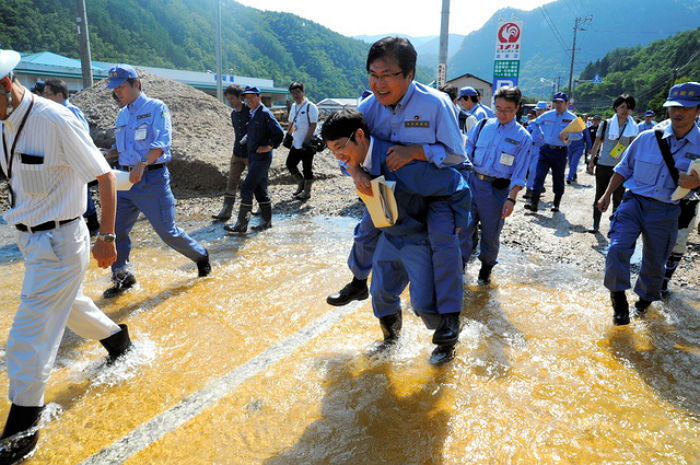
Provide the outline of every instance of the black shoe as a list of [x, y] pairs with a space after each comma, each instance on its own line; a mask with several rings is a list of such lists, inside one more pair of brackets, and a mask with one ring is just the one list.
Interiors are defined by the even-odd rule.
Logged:
[[460, 329], [459, 318], [460, 313], [448, 313], [441, 315], [441, 320], [440, 324], [434, 333], [432, 340], [433, 344], [440, 346], [449, 345], [454, 346], [458, 341]]
[[395, 314], [381, 317], [379, 319], [380, 326], [384, 337], [384, 342], [395, 342], [398, 340], [402, 326], [402, 313], [400, 312]]
[[132, 287], [136, 284], [136, 280], [133, 274], [129, 272], [118, 272], [112, 275], [113, 286], [103, 292], [103, 298], [112, 298], [120, 295]]
[[433, 350], [430, 358], [429, 363], [435, 366], [440, 366], [445, 364], [453, 360], [455, 356], [455, 345], [439, 345]]
[[595, 228], [591, 228], [587, 230], [587, 232], [592, 234], [596, 234], [600, 231], [598, 229], [594, 227]]
[[531, 199], [533, 196], [532, 190], [527, 188], [523, 198], [526, 199]]
[[661, 289], [660, 292], [660, 296], [662, 300], [666, 300], [670, 297], [671, 293], [671, 291], [670, 290], [666, 288], [667, 289]]
[[342, 288], [339, 292], [332, 294], [327, 297], [327, 303], [334, 306], [343, 306], [355, 300], [364, 300], [368, 298], [369, 294], [365, 279], [363, 284], [356, 283], [355, 278], [353, 281]]
[[629, 312], [629, 306], [625, 295], [625, 291], [611, 291], [611, 299], [614, 312], [613, 321], [614, 325], [618, 326], [621, 325], [626, 325], [630, 323]]
[[647, 300], [642, 299], [640, 298], [635, 304], [636, 315], [641, 318], [644, 317], [648, 309], [652, 302]]
[[208, 276], [211, 272], [211, 266], [208, 251], [205, 258], [197, 262], [198, 276], [199, 277], [204, 277]]
[[524, 206], [524, 208], [533, 212], [537, 212], [538, 210], [538, 204], [532, 203], [526, 203]]
[[571, 185], [573, 181], [569, 179], [567, 179], [566, 182], [567, 185]]
[[550, 210], [552, 212], [558, 212], [560, 211], [558, 207], [556, 206], [552, 206]]
[[17, 464], [22, 462], [34, 453], [38, 440], [39, 434], [38, 425], [43, 407], [24, 407], [12, 404], [4, 430], [0, 442], [0, 464]]
[[494, 265], [486, 265], [482, 263], [478, 276], [478, 281], [484, 284], [489, 284], [490, 282], [490, 276]]
[[118, 359], [126, 354], [131, 350], [133, 346], [129, 336], [127, 324], [121, 324], [118, 326], [122, 329], [120, 331], [106, 338], [99, 341], [108, 352], [107, 363], [109, 365], [113, 364]]

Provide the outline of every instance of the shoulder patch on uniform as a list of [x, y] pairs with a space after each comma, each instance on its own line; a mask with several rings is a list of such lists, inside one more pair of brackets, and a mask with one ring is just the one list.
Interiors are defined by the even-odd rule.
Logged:
[[150, 117], [152, 116], [152, 113], [148, 113], [146, 114], [138, 115], [137, 117], [137, 121], [138, 120]]
[[521, 142], [513, 139], [507, 138], [505, 138], [505, 142], [515, 145], [520, 145]]
[[562, 122], [567, 123], [571, 122], [573, 120], [571, 119], [562, 119]]
[[403, 125], [407, 128], [430, 128], [430, 122], [428, 121], [405, 121]]
[[686, 153], [685, 156], [685, 158], [693, 160], [697, 160], [700, 159], [700, 155], [692, 153]]

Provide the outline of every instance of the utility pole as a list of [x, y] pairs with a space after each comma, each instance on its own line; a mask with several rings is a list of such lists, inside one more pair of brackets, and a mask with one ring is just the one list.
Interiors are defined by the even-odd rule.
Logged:
[[576, 48], [576, 43], [577, 31], [584, 31], [584, 26], [592, 21], [592, 15], [589, 15], [585, 17], [576, 17], [574, 26], [573, 31], [573, 43], [571, 53], [571, 57], [569, 79], [568, 87], [569, 99], [571, 99], [573, 95], [573, 72], [575, 56]]
[[93, 77], [91, 63], [91, 53], [90, 48], [88, 26], [85, 3], [85, 0], [76, 0], [76, 22], [78, 26], [78, 31], [80, 46], [80, 53], [82, 73], [83, 88], [90, 88], [93, 84]]
[[450, 0], [442, 0], [441, 28], [440, 37], [439, 62], [438, 64], [437, 89], [445, 85], [446, 79], [446, 66], [448, 47], [449, 21], [449, 16]]
[[222, 73], [222, 28], [221, 5], [221, 0], [217, 0], [217, 30], [216, 43], [217, 65], [216, 69], [217, 79], [217, 99], [223, 103]]

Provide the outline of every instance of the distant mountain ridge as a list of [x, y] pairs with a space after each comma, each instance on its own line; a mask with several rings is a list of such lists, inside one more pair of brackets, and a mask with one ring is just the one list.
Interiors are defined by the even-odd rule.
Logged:
[[[559, 75], [563, 89], [568, 83], [571, 44], [575, 17], [593, 16], [591, 24], [583, 31], [578, 31], [574, 79], [581, 72], [587, 63], [600, 58], [614, 48], [644, 45], [682, 31], [696, 28], [700, 21], [700, 1], [696, 0], [594, 0], [559, 0], [530, 11], [526, 11], [510, 8], [499, 10], [478, 30], [467, 35], [460, 48], [448, 62], [447, 77], [452, 78], [468, 72], [488, 80], [492, 79], [496, 30], [499, 18], [510, 19], [514, 16], [523, 21], [522, 58], [520, 70], [520, 86], [527, 95], [535, 97], [545, 97], [551, 93], [552, 84], [540, 82], [540, 78], [555, 80]], [[557, 39], [545, 15], [551, 20], [563, 43]]]
[[[354, 39], [358, 39], [371, 44], [384, 37], [392, 35], [399, 35], [408, 38], [416, 49], [418, 56], [418, 65], [428, 68], [435, 75], [439, 58], [439, 51], [440, 39], [439, 35], [431, 36], [422, 36], [418, 37], [394, 33], [393, 34], [371, 35], [363, 35], [353, 36]], [[448, 60], [457, 53], [463, 41], [466, 36], [462, 34], [448, 34]]]

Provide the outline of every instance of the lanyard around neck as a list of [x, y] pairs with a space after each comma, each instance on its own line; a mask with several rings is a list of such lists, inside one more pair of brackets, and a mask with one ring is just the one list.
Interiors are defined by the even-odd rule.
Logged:
[[14, 158], [14, 153], [19, 139], [25, 124], [34, 104], [34, 96], [32, 93], [30, 105], [21, 121], [20, 125], [14, 138], [14, 140], [10, 151], [8, 153], [7, 146], [4, 131], [4, 125], [2, 125], [2, 139], [3, 147], [7, 169], [7, 179], [10, 180], [12, 176], [12, 166]]

